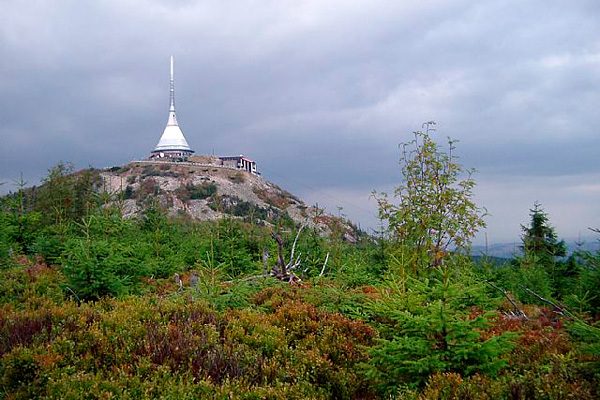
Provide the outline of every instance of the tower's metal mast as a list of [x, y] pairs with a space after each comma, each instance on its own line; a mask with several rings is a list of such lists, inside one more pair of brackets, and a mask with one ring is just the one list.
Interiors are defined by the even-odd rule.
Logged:
[[170, 111], [175, 111], [174, 98], [174, 60], [172, 55], [170, 58]]
[[160, 157], [185, 158], [194, 152], [189, 146], [178, 124], [175, 109], [174, 82], [174, 57], [170, 56], [170, 102], [169, 115], [167, 124], [159, 141], [152, 153], [157, 155]]

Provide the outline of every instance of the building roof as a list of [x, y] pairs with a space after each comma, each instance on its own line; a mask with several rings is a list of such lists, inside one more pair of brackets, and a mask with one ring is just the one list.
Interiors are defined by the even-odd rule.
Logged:
[[186, 140], [184, 135], [177, 122], [175, 112], [173, 109], [169, 114], [168, 122], [160, 138], [160, 139], [153, 152], [158, 152], [174, 150], [187, 151], [193, 152]]
[[243, 155], [238, 155], [240, 156], [219, 156], [219, 159], [224, 160], [244, 160], [250, 162], [254, 162], [253, 160], [248, 158]]

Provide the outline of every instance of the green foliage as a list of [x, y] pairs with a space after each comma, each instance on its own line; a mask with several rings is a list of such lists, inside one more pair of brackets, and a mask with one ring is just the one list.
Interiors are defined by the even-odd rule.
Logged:
[[63, 224], [72, 221], [76, 221], [85, 216], [95, 209], [97, 205], [95, 192], [93, 188], [100, 178], [96, 170], [85, 170], [74, 174], [72, 164], [61, 162], [49, 170], [48, 176], [43, 181], [43, 185], [31, 193], [34, 210], [40, 212], [42, 216], [42, 221], [45, 225], [54, 224]]
[[65, 235], [62, 228], [54, 225], [51, 225], [39, 230], [28, 249], [32, 253], [41, 256], [47, 263], [54, 264], [58, 264], [65, 247]]
[[190, 273], [190, 281], [193, 277], [196, 281], [196, 285], [190, 284], [193, 298], [205, 301], [217, 310], [236, 309], [245, 308], [250, 306], [252, 297], [261, 290], [266, 278], [259, 281], [242, 281], [225, 282], [226, 276], [224, 268], [220, 265], [217, 266], [209, 253], [207, 261], [201, 260]]
[[14, 238], [16, 234], [18, 228], [13, 222], [12, 218], [8, 214], [4, 212], [0, 212], [0, 268], [8, 265], [11, 256], [15, 249], [16, 245]]
[[597, 381], [600, 381], [600, 323], [596, 322], [594, 325], [588, 324], [580, 320], [576, 321], [573, 321], [568, 327], [570, 333], [577, 341], [580, 352], [587, 356], [581, 366], [584, 367], [591, 377]]
[[123, 193], [123, 198], [126, 199], [131, 199], [135, 197], [135, 192], [132, 186], [131, 185], [127, 185], [125, 190]]
[[216, 184], [212, 183], [207, 183], [200, 185], [191, 185], [188, 189], [190, 193], [190, 198], [194, 200], [199, 199], [204, 199], [210, 197], [216, 193], [217, 189]]
[[98, 240], [90, 241], [78, 239], [72, 239], [67, 243], [63, 261], [64, 272], [68, 280], [69, 288], [74, 291], [79, 299], [88, 300], [96, 300], [106, 295], [118, 296], [124, 294], [130, 284], [128, 270], [131, 263], [122, 256], [122, 252], [114, 250], [108, 241]]
[[217, 193], [217, 187], [215, 183], [211, 182], [204, 182], [204, 183], [196, 185], [189, 183], [184, 186], [180, 187], [177, 191], [177, 195], [182, 201], [195, 200], [205, 199], [211, 197]]
[[553, 228], [549, 225], [548, 216], [542, 209], [540, 204], [536, 202], [530, 212], [531, 221], [529, 226], [522, 226], [523, 233], [522, 240], [522, 248], [526, 256], [534, 256], [539, 264], [549, 268], [553, 266], [557, 257], [564, 257], [566, 254], [566, 246], [563, 240], [559, 241]]
[[382, 294], [383, 298], [373, 303], [375, 317], [383, 324], [379, 331], [385, 335], [380, 343], [371, 350], [372, 357], [368, 371], [369, 376], [373, 377], [382, 393], [392, 393], [402, 385], [418, 386], [424, 383], [430, 374], [437, 372], [453, 371], [468, 375], [479, 373], [495, 376], [508, 363], [501, 356], [511, 349], [514, 335], [508, 334], [496, 335], [486, 338], [482, 336], [482, 332], [489, 327], [492, 314], [479, 311], [477, 305], [481, 303], [486, 295], [484, 286], [473, 283], [466, 285], [446, 268], [433, 271], [431, 278], [419, 279], [410, 278], [391, 280]]
[[[466, 246], [481, 214], [470, 201], [472, 181], [457, 178], [462, 171], [452, 154], [441, 151], [425, 132], [404, 148], [404, 170], [411, 179], [400, 186], [400, 206], [386, 203], [392, 235], [362, 236], [355, 244], [344, 241], [345, 229], [332, 220], [330, 238], [308, 227], [299, 235], [296, 250], [302, 261], [297, 271], [302, 280], [294, 285], [263, 275], [263, 250], [270, 252], [269, 267], [277, 250], [271, 234], [278, 231], [287, 247], [293, 242], [298, 228], [287, 214], [258, 208], [215, 194], [208, 185], [185, 189], [190, 196], [208, 196], [216, 208], [240, 216], [205, 223], [170, 217], [155, 198], [144, 199], [142, 217], [123, 219], [119, 210], [92, 192], [98, 175], [94, 170], [70, 175], [66, 163], [52, 169], [43, 187], [23, 190], [0, 199], [0, 398], [176, 398], [298, 398], [366, 398], [391, 397], [411, 399], [516, 398], [598, 398], [599, 367], [598, 334], [600, 253], [578, 252], [566, 260], [534, 244], [512, 265], [472, 265], [470, 259], [451, 248]], [[541, 209], [524, 237], [524, 243], [538, 243], [537, 237], [560, 246]], [[161, 192], [152, 175], [177, 174], [167, 165], [147, 167], [147, 186], [131, 196]], [[502, 312], [515, 306], [486, 280], [505, 290], [525, 312], [527, 319]], [[567, 305], [569, 321], [532, 293]], [[440, 212], [447, 212], [448, 218], [473, 229], [458, 230], [448, 221], [440, 221]], [[257, 213], [265, 213], [272, 226], [255, 224]], [[436, 177], [429, 187], [418, 179]], [[412, 209], [418, 218], [405, 220]], [[431, 226], [421, 230], [418, 220]], [[290, 248], [284, 248], [284, 258], [288, 260]]]
[[519, 264], [516, 265], [507, 265], [499, 268], [494, 272], [494, 276], [492, 280], [496, 282], [498, 286], [503, 288], [515, 295], [517, 299], [525, 303], [536, 304], [543, 304], [540, 299], [533, 295], [530, 290], [545, 298], [552, 298], [552, 283], [551, 278], [547, 271], [544, 267], [534, 264], [529, 264], [525, 267]]
[[19, 189], [17, 193], [11, 193], [0, 200], [0, 267], [4, 265], [10, 264], [10, 256], [28, 249], [41, 228], [41, 213], [37, 212], [28, 212], [28, 200], [23, 187], [24, 183], [21, 181]]
[[[549, 223], [547, 214], [542, 209], [540, 204], [536, 202], [530, 212], [531, 221], [529, 226], [521, 226], [523, 231], [521, 248], [524, 256], [516, 258], [514, 262], [524, 269], [536, 269], [541, 268], [546, 271], [547, 278], [540, 280], [544, 285], [549, 281], [548, 285], [550, 290], [544, 290], [544, 295], [552, 295], [558, 297], [562, 295], [563, 290], [568, 283], [567, 281], [570, 276], [577, 273], [577, 268], [573, 259], [564, 261], [559, 258], [566, 256], [566, 246], [563, 240], [559, 241], [555, 232]], [[535, 284], [535, 280], [529, 279], [528, 284]], [[531, 272], [524, 271], [523, 275], [532, 275]], [[528, 288], [537, 292], [534, 288], [523, 285]], [[539, 276], [542, 272], [536, 271]], [[544, 286], [537, 289], [546, 289]]]
[[18, 309], [35, 305], [36, 304], [43, 306], [47, 303], [61, 304], [63, 300], [63, 286], [65, 281], [64, 277], [60, 271], [45, 264], [39, 259], [32, 261], [20, 256], [20, 259], [15, 261], [13, 266], [3, 271], [0, 277], [0, 305], [8, 304]]
[[256, 244], [249, 236], [249, 232], [243, 229], [243, 225], [237, 221], [229, 218], [224, 218], [218, 222], [216, 226], [215, 239], [211, 246], [211, 255], [216, 263], [220, 264], [228, 275], [235, 277], [245, 273], [258, 270], [258, 264], [259, 250], [257, 247], [251, 248]]
[[[593, 252], [585, 251], [578, 251], [568, 259], [567, 264], [575, 264], [568, 270], [569, 274], [564, 274], [562, 289], [562, 299], [572, 310], [577, 311], [582, 317], [598, 319], [600, 315], [600, 296], [598, 293], [598, 287], [600, 287], [600, 251]], [[570, 273], [575, 269], [576, 273]]]
[[40, 389], [45, 384], [43, 375], [41, 377], [41, 367], [35, 358], [35, 354], [29, 349], [20, 349], [5, 357], [0, 365], [0, 396], [4, 397], [9, 395], [15, 398], [34, 398], [39, 396], [41, 391]]
[[[394, 197], [398, 200], [398, 204], [391, 203], [386, 194], [377, 195], [380, 219], [387, 221], [391, 233], [402, 245], [411, 247], [422, 263], [426, 265], [439, 265], [442, 259], [449, 250], [468, 248], [471, 240], [479, 229], [485, 226], [482, 216], [482, 210], [472, 201], [475, 182], [471, 176], [474, 170], [464, 170], [453, 153], [455, 141], [448, 140], [449, 148], [447, 152], [442, 150], [429, 134], [433, 122], [428, 122], [426, 132], [415, 132], [415, 140], [402, 144], [401, 169], [403, 180], [395, 190]], [[460, 178], [465, 172], [467, 177]]]
[[241, 199], [234, 196], [224, 196], [212, 195], [208, 204], [213, 210], [217, 211], [237, 217], [241, 217], [245, 221], [253, 224], [257, 221], [267, 221], [277, 225], [283, 225], [290, 228], [295, 228], [295, 223], [286, 212], [272, 206], [262, 207], [250, 202]]

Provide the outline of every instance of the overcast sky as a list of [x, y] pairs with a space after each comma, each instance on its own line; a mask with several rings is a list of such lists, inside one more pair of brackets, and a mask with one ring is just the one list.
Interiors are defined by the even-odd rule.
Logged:
[[176, 101], [179, 123], [196, 153], [244, 154], [256, 160], [264, 177], [333, 213], [341, 212], [364, 227], [376, 226], [376, 206], [369, 197], [372, 190], [390, 190], [399, 182], [398, 143], [408, 140], [424, 121], [438, 121], [436, 137], [442, 142], [447, 136], [460, 140], [457, 150], [465, 167], [477, 168], [477, 202], [489, 210], [487, 231], [490, 242], [515, 241], [534, 201], [541, 202], [560, 236], [570, 238], [588, 234], [587, 227], [600, 225], [600, 0], [381, 1], [319, 0], [226, 1], [54, 0], [3, 0], [0, 23], [0, 181], [10, 182], [22, 174], [33, 185], [59, 160], [72, 161], [77, 168], [119, 165], [146, 157], [158, 140], [167, 120], [169, 56], [175, 55]]

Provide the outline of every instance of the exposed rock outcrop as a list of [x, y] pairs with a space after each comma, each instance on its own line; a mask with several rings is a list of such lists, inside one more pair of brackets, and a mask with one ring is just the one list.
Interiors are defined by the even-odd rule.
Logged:
[[136, 216], [150, 201], [156, 201], [172, 215], [187, 215], [196, 220], [212, 220], [229, 216], [268, 225], [285, 218], [289, 218], [297, 224], [304, 224], [312, 228], [317, 228], [322, 235], [329, 235], [336, 229], [348, 241], [356, 241], [357, 231], [352, 224], [345, 220], [326, 214], [322, 210], [312, 206], [308, 206], [299, 198], [261, 177], [244, 171], [213, 165], [209, 156], [192, 163], [182, 163], [158, 161], [145, 161], [133, 162], [125, 166], [106, 169], [100, 172], [101, 182], [101, 190], [117, 195], [122, 201], [122, 208], [124, 216]]

